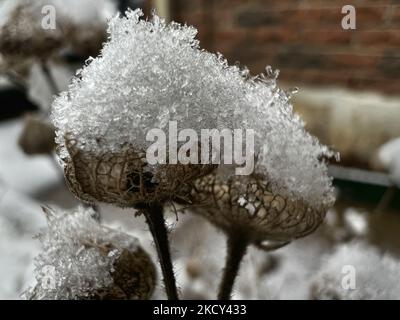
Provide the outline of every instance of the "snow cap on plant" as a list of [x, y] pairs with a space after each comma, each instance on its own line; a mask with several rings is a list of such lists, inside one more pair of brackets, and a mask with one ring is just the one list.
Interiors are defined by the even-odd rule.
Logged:
[[194, 212], [203, 216], [230, 236], [235, 236], [239, 234], [251, 243], [263, 248], [269, 249], [269, 242], [276, 243], [284, 243], [306, 235], [314, 231], [322, 222], [328, 207], [324, 205], [314, 206], [301, 199], [291, 198], [276, 192], [274, 186], [274, 181], [267, 180], [260, 175], [240, 176], [233, 176], [227, 177], [222, 173], [218, 171], [196, 181], [194, 189], [192, 193], [195, 200], [199, 205], [192, 208]]
[[95, 213], [93, 209], [85, 209], [80, 207], [70, 212], [64, 212], [57, 214], [48, 208], [44, 209], [48, 219], [48, 228], [41, 233], [38, 237], [42, 245], [42, 252], [35, 260], [35, 275], [37, 282], [36, 286], [28, 290], [24, 296], [28, 299], [146, 299], [151, 298], [155, 285], [155, 268], [150, 258], [145, 251], [141, 248], [137, 239], [121, 232], [100, 225], [94, 217]]
[[[155, 15], [151, 20], [142, 20], [143, 12], [127, 10], [126, 17], [116, 17], [110, 21], [109, 40], [105, 45], [100, 56], [90, 60], [73, 81], [68, 91], [61, 94], [53, 103], [53, 120], [56, 127], [60, 158], [66, 163], [75, 168], [74, 160], [80, 161], [74, 154], [86, 155], [97, 160], [105, 154], [115, 154], [119, 157], [128, 151], [136, 157], [154, 142], [145, 140], [149, 129], [160, 128], [167, 131], [169, 121], [176, 121], [179, 129], [193, 129], [200, 137], [202, 129], [242, 129], [255, 129], [255, 153], [258, 159], [255, 171], [276, 182], [275, 191], [294, 198], [306, 199], [311, 203], [330, 203], [333, 199], [331, 181], [327, 174], [326, 164], [320, 159], [333, 154], [305, 131], [304, 125], [298, 116], [293, 114], [288, 95], [276, 87], [276, 74], [267, 67], [267, 73], [251, 78], [248, 70], [235, 66], [229, 66], [221, 54], [213, 54], [200, 49], [195, 28], [173, 22], [168, 24]], [[160, 166], [143, 164], [143, 170], [148, 176], [134, 179], [147, 183], [153, 190], [161, 186], [174, 194], [179, 194], [173, 188], [177, 179], [185, 184], [185, 179], [176, 178], [166, 182], [160, 174]], [[130, 190], [125, 182], [132, 178], [126, 160], [120, 160], [120, 170], [130, 173], [118, 177], [125, 185], [111, 187], [109, 194], [116, 190]], [[71, 178], [75, 185], [84, 184], [79, 179]], [[94, 174], [104, 177], [104, 169]], [[113, 169], [109, 167], [106, 171], [108, 175]], [[187, 181], [196, 176], [189, 174]], [[123, 203], [135, 202], [137, 198]]]

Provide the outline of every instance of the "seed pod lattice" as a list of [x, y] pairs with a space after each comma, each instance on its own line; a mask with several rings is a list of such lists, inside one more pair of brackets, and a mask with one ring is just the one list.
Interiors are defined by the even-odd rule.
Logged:
[[197, 180], [193, 194], [195, 201], [200, 204], [193, 210], [200, 214], [219, 227], [227, 233], [236, 232], [245, 232], [251, 242], [260, 245], [265, 241], [286, 241], [305, 236], [315, 230], [323, 220], [325, 213], [325, 208], [316, 209], [301, 200], [290, 199], [274, 192], [271, 184], [260, 177], [255, 175], [248, 176], [232, 176], [226, 180], [213, 173], [201, 179]]
[[163, 202], [169, 200], [189, 202], [194, 180], [211, 172], [216, 167], [213, 165], [189, 164], [161, 165], [153, 172], [146, 170], [146, 157], [144, 152], [136, 152], [132, 146], [126, 144], [117, 152], [105, 152], [99, 155], [85, 151], [78, 147], [76, 139], [66, 138], [66, 147], [70, 156], [65, 160], [65, 175], [68, 187], [78, 198], [91, 203], [98, 201], [115, 204], [121, 207], [130, 207], [151, 202]]

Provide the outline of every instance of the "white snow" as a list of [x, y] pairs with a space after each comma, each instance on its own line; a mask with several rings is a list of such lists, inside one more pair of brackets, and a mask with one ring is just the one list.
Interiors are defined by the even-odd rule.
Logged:
[[199, 48], [199, 42], [195, 38], [197, 31], [194, 27], [183, 26], [176, 23], [167, 24], [157, 16], [148, 21], [139, 18], [144, 14], [139, 10], [127, 12], [127, 17], [116, 17], [111, 20], [109, 27], [110, 36], [99, 57], [88, 60], [87, 65], [80, 71], [67, 92], [63, 92], [54, 102], [52, 118], [57, 129], [57, 140], [61, 147], [61, 159], [68, 159], [68, 153], [64, 146], [64, 135], [69, 133], [81, 143], [81, 147], [98, 153], [116, 151], [126, 142], [140, 150], [146, 150], [151, 143], [145, 139], [148, 130], [155, 128], [165, 129], [168, 121], [178, 121], [178, 130], [189, 128], [195, 130], [200, 137], [200, 129], [255, 129], [255, 151], [259, 158], [256, 170], [275, 182], [279, 192], [302, 199], [317, 207], [332, 203], [334, 196], [325, 163], [319, 160], [322, 155], [330, 158], [333, 154], [305, 131], [303, 123], [297, 115], [293, 114], [288, 95], [276, 87], [277, 74], [268, 67], [265, 75], [250, 77], [248, 70], [229, 65], [221, 54], [212, 54]]
[[[388, 254], [381, 253], [378, 248], [373, 247], [363, 242], [356, 241], [348, 244], [344, 244], [338, 247], [336, 251], [331, 255], [326, 257], [319, 272], [313, 280], [313, 294], [315, 298], [322, 299], [399, 299], [400, 295], [400, 284], [398, 280], [398, 276], [400, 271], [400, 264], [398, 259]], [[354, 283], [349, 277], [354, 276]]]
[[383, 165], [388, 171], [393, 182], [400, 188], [400, 137], [388, 142], [381, 147], [378, 151], [378, 157], [380, 161]]
[[34, 279], [33, 274], [34, 267], [33, 262], [33, 258], [39, 251], [39, 244], [33, 240], [33, 237], [45, 223], [45, 219], [41, 211], [40, 205], [35, 201], [20, 193], [15, 191], [0, 183], [0, 299], [19, 299], [19, 296], [25, 288], [32, 284]]
[[3, 123], [0, 127], [0, 180], [10, 187], [25, 194], [33, 194], [46, 187], [52, 184], [58, 183], [62, 179], [62, 169], [56, 166], [56, 161], [48, 156], [36, 156], [32, 157], [25, 155], [18, 145], [17, 141], [22, 128], [22, 120], [12, 120]]

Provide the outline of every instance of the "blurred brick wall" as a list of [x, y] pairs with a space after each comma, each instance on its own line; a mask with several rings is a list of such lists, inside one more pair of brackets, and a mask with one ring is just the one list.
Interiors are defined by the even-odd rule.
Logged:
[[[334, 84], [364, 90], [372, 90], [396, 94], [400, 94], [400, 0], [246, 0], [171, 0], [171, 16], [175, 20], [196, 26], [199, 30], [199, 37], [202, 47], [223, 53], [231, 63], [238, 61], [243, 65], [248, 66], [253, 73], [262, 72], [267, 64], [281, 70], [280, 79], [300, 85], [305, 83], [316, 84]], [[340, 9], [347, 4], [355, 5], [357, 26], [357, 30], [342, 30], [341, 23], [343, 16]]]

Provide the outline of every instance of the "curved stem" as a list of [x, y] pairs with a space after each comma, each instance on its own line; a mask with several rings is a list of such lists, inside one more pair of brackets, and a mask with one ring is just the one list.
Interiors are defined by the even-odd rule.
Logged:
[[163, 214], [163, 207], [158, 204], [151, 204], [144, 206], [141, 210], [144, 214], [148, 225], [153, 237], [157, 251], [163, 275], [163, 279], [167, 296], [169, 300], [178, 300], [178, 295], [176, 285], [175, 277], [172, 264], [169, 245], [167, 230]]
[[220, 284], [218, 296], [218, 300], [228, 300], [230, 299], [235, 280], [237, 276], [242, 259], [246, 253], [247, 249], [249, 243], [247, 237], [236, 234], [228, 235], [227, 242], [227, 253], [225, 266], [223, 275], [222, 280]]

